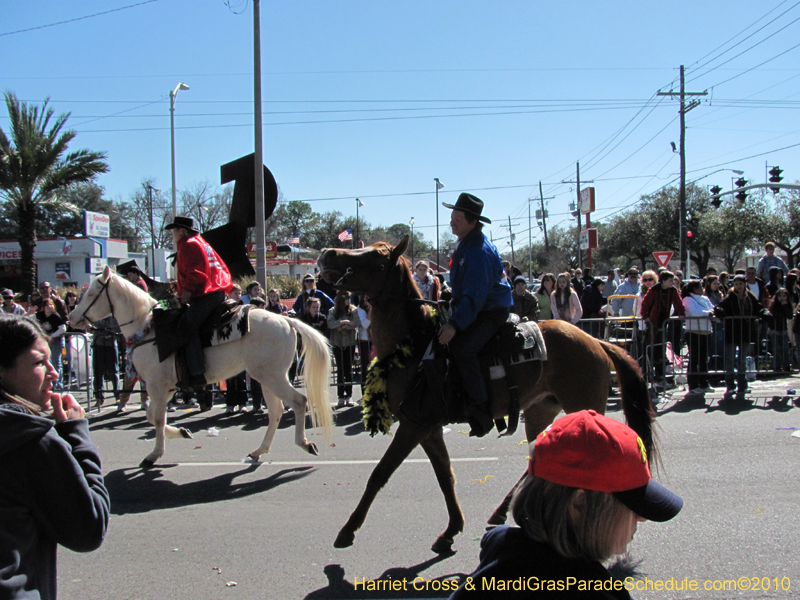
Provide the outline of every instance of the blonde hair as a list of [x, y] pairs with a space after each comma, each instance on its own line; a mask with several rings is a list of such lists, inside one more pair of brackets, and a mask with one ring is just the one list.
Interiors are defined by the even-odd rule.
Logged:
[[[614, 555], [620, 526], [629, 521], [632, 512], [610, 493], [574, 488], [550, 482], [535, 476], [528, 476], [513, 498], [511, 508], [514, 520], [532, 540], [550, 545], [563, 558], [594, 560], [600, 562], [606, 561]], [[576, 500], [576, 493], [583, 492], [582, 506], [576, 511], [579, 515], [577, 520], [570, 517], [570, 508]]]

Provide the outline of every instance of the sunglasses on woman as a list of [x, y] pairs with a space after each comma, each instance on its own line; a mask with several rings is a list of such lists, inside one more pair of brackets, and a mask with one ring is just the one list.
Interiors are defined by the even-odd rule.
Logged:
[[655, 279], [651, 278], [642, 278], [642, 281], [645, 282], [651, 281], [655, 281]]

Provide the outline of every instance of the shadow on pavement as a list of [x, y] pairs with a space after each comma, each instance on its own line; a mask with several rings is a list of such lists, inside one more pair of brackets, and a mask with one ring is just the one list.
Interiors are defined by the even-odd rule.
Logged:
[[788, 395], [760, 396], [756, 394], [739, 395], [735, 394], [727, 394], [720, 399], [714, 398], [707, 398], [701, 394], [686, 393], [683, 397], [673, 396], [674, 404], [663, 410], [659, 411], [659, 415], [670, 413], [686, 413], [695, 410], [701, 410], [708, 413], [717, 412], [723, 412], [728, 415], [734, 416], [750, 410], [769, 410], [777, 412], [789, 412], [797, 403], [797, 397]]
[[[421, 563], [410, 567], [395, 567], [387, 569], [377, 579], [361, 582], [364, 578], [354, 573], [354, 583], [347, 581], [344, 568], [338, 564], [327, 564], [323, 570], [328, 580], [328, 586], [307, 594], [304, 600], [336, 598], [341, 599], [357, 599], [426, 598], [448, 598], [467, 574], [458, 573], [430, 579], [425, 578], [420, 574], [433, 565], [446, 559], [452, 555], [439, 555]], [[395, 582], [401, 582], [406, 579], [405, 589], [393, 590], [389, 586]], [[358, 590], [354, 587], [358, 581]], [[414, 580], [417, 584], [415, 589]]]
[[115, 515], [133, 514], [200, 504], [238, 499], [271, 490], [276, 487], [302, 478], [310, 474], [317, 467], [307, 466], [284, 469], [264, 479], [240, 483], [234, 482], [237, 477], [253, 473], [260, 464], [252, 464], [247, 468], [194, 482], [177, 484], [164, 477], [164, 472], [177, 465], [159, 465], [152, 469], [130, 468], [118, 469], [107, 474], [104, 479], [111, 498], [111, 512]]

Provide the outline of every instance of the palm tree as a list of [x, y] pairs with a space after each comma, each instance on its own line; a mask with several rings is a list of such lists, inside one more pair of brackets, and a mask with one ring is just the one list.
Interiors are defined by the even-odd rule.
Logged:
[[59, 115], [50, 127], [50, 121], [54, 111], [47, 106], [50, 98], [46, 98], [41, 108], [19, 101], [14, 93], [5, 91], [4, 95], [10, 122], [11, 141], [0, 127], [0, 197], [11, 204], [17, 213], [19, 226], [18, 238], [21, 252], [22, 291], [27, 297], [37, 285], [34, 270], [34, 250], [36, 243], [36, 229], [37, 209], [42, 206], [63, 204], [63, 208], [69, 210], [70, 206], [60, 202], [56, 193], [70, 184], [89, 181], [97, 175], [108, 171], [105, 153], [80, 150], [66, 154], [68, 145], [77, 134], [72, 130], [62, 131], [70, 113]]

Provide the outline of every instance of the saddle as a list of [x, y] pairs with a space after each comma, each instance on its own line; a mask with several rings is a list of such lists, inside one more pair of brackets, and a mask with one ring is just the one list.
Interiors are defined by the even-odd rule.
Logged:
[[[203, 348], [219, 345], [242, 337], [249, 332], [249, 315], [252, 305], [240, 305], [235, 301], [227, 299], [218, 306], [201, 326], [199, 332], [201, 343]], [[188, 308], [184, 306], [180, 308], [171, 308], [165, 309], [157, 307], [153, 310], [153, 328], [155, 332], [155, 343], [158, 351], [159, 361], [162, 362], [183, 347], [189, 340], [185, 332], [179, 329], [180, 320]], [[183, 358], [182, 353], [178, 354], [176, 362]]]
[[[400, 410], [404, 417], [415, 424], [424, 425], [467, 422], [468, 418], [465, 409], [469, 400], [459, 378], [457, 369], [450, 368], [446, 349], [436, 344], [434, 339], [419, 364], [415, 381], [400, 406]], [[521, 322], [518, 316], [512, 313], [507, 321], [481, 351], [478, 356], [489, 393], [491, 405], [495, 402], [489, 381], [504, 380], [508, 391], [509, 399], [509, 424], [502, 418], [494, 421], [498, 431], [510, 435], [516, 431], [519, 421], [519, 390], [511, 366], [525, 362], [537, 361], [538, 365], [537, 380], [541, 373], [541, 361], [547, 360], [547, 352], [541, 331], [535, 322]]]

